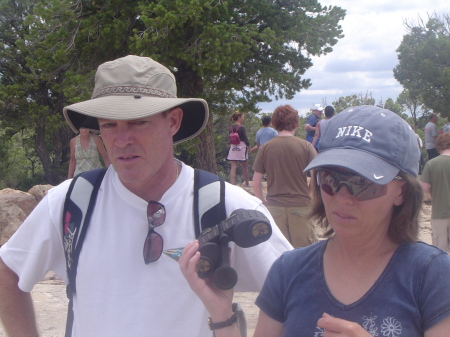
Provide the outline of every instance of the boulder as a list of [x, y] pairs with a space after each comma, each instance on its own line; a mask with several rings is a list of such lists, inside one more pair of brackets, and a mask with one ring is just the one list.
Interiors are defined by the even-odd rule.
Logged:
[[5, 203], [1, 202], [0, 205], [0, 247], [7, 242], [9, 238], [13, 235], [23, 222], [25, 220], [26, 216], [25, 212], [18, 206], [12, 203]]
[[33, 195], [36, 199], [38, 203], [42, 200], [47, 193], [49, 189], [50, 189], [54, 186], [50, 185], [35, 185], [37, 186], [33, 186], [28, 192], [28, 193]]
[[11, 188], [7, 188], [0, 191], [0, 204], [9, 203], [15, 204], [22, 209], [27, 217], [38, 203], [35, 197], [31, 194], [22, 191], [10, 189]]

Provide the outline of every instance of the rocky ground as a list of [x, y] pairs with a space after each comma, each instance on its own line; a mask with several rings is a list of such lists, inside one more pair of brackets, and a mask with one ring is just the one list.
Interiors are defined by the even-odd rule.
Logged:
[[[67, 303], [65, 287], [62, 281], [55, 279], [50, 273], [47, 278], [35, 286], [32, 292], [32, 297], [34, 302], [39, 329], [41, 333], [41, 337], [59, 337], [64, 336], [67, 307]], [[247, 319], [248, 336], [251, 337], [253, 334], [258, 314], [258, 309], [253, 303], [258, 293], [237, 293], [235, 296], [235, 301], [241, 304], [246, 315]], [[431, 243], [431, 231], [430, 222], [431, 208], [429, 204], [424, 204], [424, 210], [420, 227], [420, 240]], [[2, 327], [0, 327], [0, 337], [7, 336]]]

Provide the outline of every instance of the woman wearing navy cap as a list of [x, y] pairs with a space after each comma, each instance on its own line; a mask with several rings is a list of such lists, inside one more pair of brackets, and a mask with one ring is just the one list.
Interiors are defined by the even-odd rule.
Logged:
[[[320, 337], [364, 337], [377, 336], [400, 337], [435, 337], [450, 336], [450, 258], [447, 253], [433, 246], [417, 241], [419, 227], [418, 218], [422, 203], [422, 189], [417, 179], [419, 154], [415, 133], [399, 116], [387, 110], [371, 106], [348, 108], [332, 118], [320, 143], [320, 152], [306, 169], [315, 171], [316, 187], [312, 215], [326, 232], [327, 239], [313, 245], [284, 253], [274, 264], [256, 301], [261, 310], [254, 336], [262, 337], [291, 336]], [[187, 246], [180, 261], [180, 266], [192, 289], [196, 292], [210, 312], [211, 322], [219, 324], [214, 336], [239, 336], [239, 330], [233, 322], [231, 308], [232, 292], [219, 291], [212, 283], [198, 278], [194, 269], [199, 258], [197, 242]]]

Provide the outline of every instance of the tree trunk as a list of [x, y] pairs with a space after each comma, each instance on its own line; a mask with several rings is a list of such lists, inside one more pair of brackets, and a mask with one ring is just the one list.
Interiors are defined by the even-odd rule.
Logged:
[[[218, 174], [217, 168], [215, 147], [213, 135], [212, 113], [210, 110], [210, 115], [205, 128], [202, 133], [198, 136], [200, 144], [198, 150], [195, 154], [195, 167], [207, 171]], [[186, 64], [183, 63], [178, 65], [179, 71], [175, 74], [177, 81], [178, 92], [180, 93], [179, 97], [187, 97], [196, 98], [201, 97], [203, 90], [203, 82], [196, 72], [191, 70]]]
[[197, 168], [217, 174], [217, 167], [215, 146], [213, 136], [213, 131], [212, 116], [210, 115], [205, 129], [198, 137], [200, 141], [199, 146], [199, 151], [196, 152], [196, 160], [195, 158]]

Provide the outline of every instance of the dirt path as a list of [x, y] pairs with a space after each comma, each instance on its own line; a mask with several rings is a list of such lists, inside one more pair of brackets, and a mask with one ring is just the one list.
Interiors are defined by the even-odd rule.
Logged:
[[[43, 281], [38, 283], [34, 288], [32, 292], [32, 297], [34, 302], [38, 325], [41, 333], [41, 337], [59, 337], [64, 336], [67, 307], [67, 301], [65, 287], [62, 281], [53, 279], [51, 275]], [[235, 296], [235, 301], [241, 304], [246, 315], [247, 319], [248, 337], [252, 337], [255, 328], [259, 309], [253, 304], [258, 293], [237, 293]], [[424, 204], [424, 210], [420, 227], [420, 240], [431, 244], [430, 212], [431, 208], [428, 204]], [[7, 337], [2, 327], [0, 326], [0, 337]]]

